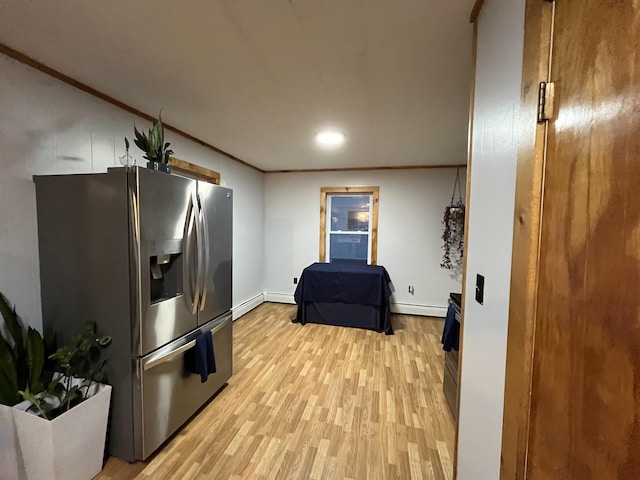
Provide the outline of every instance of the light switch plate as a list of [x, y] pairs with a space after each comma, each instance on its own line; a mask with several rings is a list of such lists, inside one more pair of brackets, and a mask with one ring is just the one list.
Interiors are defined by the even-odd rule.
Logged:
[[484, 287], [485, 279], [483, 275], [477, 274], [476, 276], [475, 299], [479, 304], [483, 305], [484, 297]]

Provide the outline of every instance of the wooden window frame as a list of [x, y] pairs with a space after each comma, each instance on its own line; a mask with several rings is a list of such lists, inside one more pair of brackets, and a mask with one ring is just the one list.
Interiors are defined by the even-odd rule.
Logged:
[[371, 232], [371, 265], [377, 264], [378, 218], [379, 194], [379, 186], [348, 186], [346, 187], [321, 187], [320, 212], [320, 239], [319, 262], [326, 262], [326, 218], [327, 196], [333, 194], [364, 194], [371, 195], [373, 203], [372, 209]]

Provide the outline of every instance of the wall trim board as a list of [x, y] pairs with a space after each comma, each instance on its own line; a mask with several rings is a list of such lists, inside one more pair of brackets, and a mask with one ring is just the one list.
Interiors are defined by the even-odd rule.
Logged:
[[291, 304], [295, 304], [294, 295], [290, 294], [270, 292], [264, 292], [265, 302], [282, 303]]
[[461, 164], [445, 165], [439, 164], [441, 165], [415, 165], [393, 166], [365, 167], [326, 168], [314, 169], [297, 169], [275, 170], [268, 170], [264, 171], [265, 174], [282, 173], [307, 173], [330, 172], [370, 171], [383, 170], [401, 170], [424, 169], [436, 169], [459, 168], [466, 168], [467, 164]]
[[[14, 49], [4, 44], [0, 43], [0, 53], [1, 53], [23, 64], [35, 69], [68, 85], [113, 105], [121, 109], [152, 122], [155, 121], [155, 117], [147, 114], [127, 104], [85, 84]], [[164, 128], [218, 153], [234, 161], [251, 168], [264, 173], [262, 169], [250, 164], [227, 152], [167, 123], [164, 123]]]
[[448, 306], [436, 306], [422, 305], [399, 303], [391, 303], [390, 308], [391, 312], [395, 314], [413, 315], [429, 317], [438, 317], [442, 318], [446, 317], [447, 310]]
[[260, 305], [265, 302], [265, 293], [260, 293], [245, 301], [239, 305], [232, 308], [232, 320], [234, 321], [241, 317], [252, 310]]
[[[446, 316], [447, 308], [446, 306], [435, 306], [399, 303], [391, 303], [390, 307], [391, 313], [422, 316], [431, 317], [440, 317], [444, 318]], [[295, 304], [295, 302], [293, 294], [278, 293], [270, 292], [264, 292], [265, 302]]]
[[220, 185], [220, 173], [210, 169], [170, 156], [168, 163], [172, 170], [173, 171], [184, 174], [187, 176], [208, 182], [216, 185]]
[[484, 3], [484, 0], [475, 0], [474, 4], [470, 13], [470, 23], [475, 23]]

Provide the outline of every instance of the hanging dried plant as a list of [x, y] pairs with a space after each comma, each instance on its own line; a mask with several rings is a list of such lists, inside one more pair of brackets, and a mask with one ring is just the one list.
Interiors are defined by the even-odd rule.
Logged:
[[444, 220], [443, 218], [444, 231], [442, 236], [444, 253], [442, 259], [441, 267], [450, 270], [460, 266], [462, 264], [464, 245], [464, 231], [465, 205], [460, 201], [446, 207], [444, 211]]
[[[462, 200], [459, 174], [458, 170], [454, 184], [454, 188], [450, 205], [445, 207], [443, 221], [444, 229], [442, 237], [443, 243], [442, 247], [444, 252], [440, 266], [445, 269], [452, 270], [462, 266], [464, 247], [464, 236], [465, 206]], [[458, 190], [459, 200], [454, 204], [456, 190]]]

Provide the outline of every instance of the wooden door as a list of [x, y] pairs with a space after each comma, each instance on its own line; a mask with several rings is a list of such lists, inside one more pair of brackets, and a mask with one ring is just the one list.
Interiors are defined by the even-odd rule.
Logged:
[[543, 198], [528, 451], [527, 479], [582, 479], [640, 479], [640, 2], [628, 0], [556, 0], [550, 79], [555, 83], [555, 118], [549, 121]]

